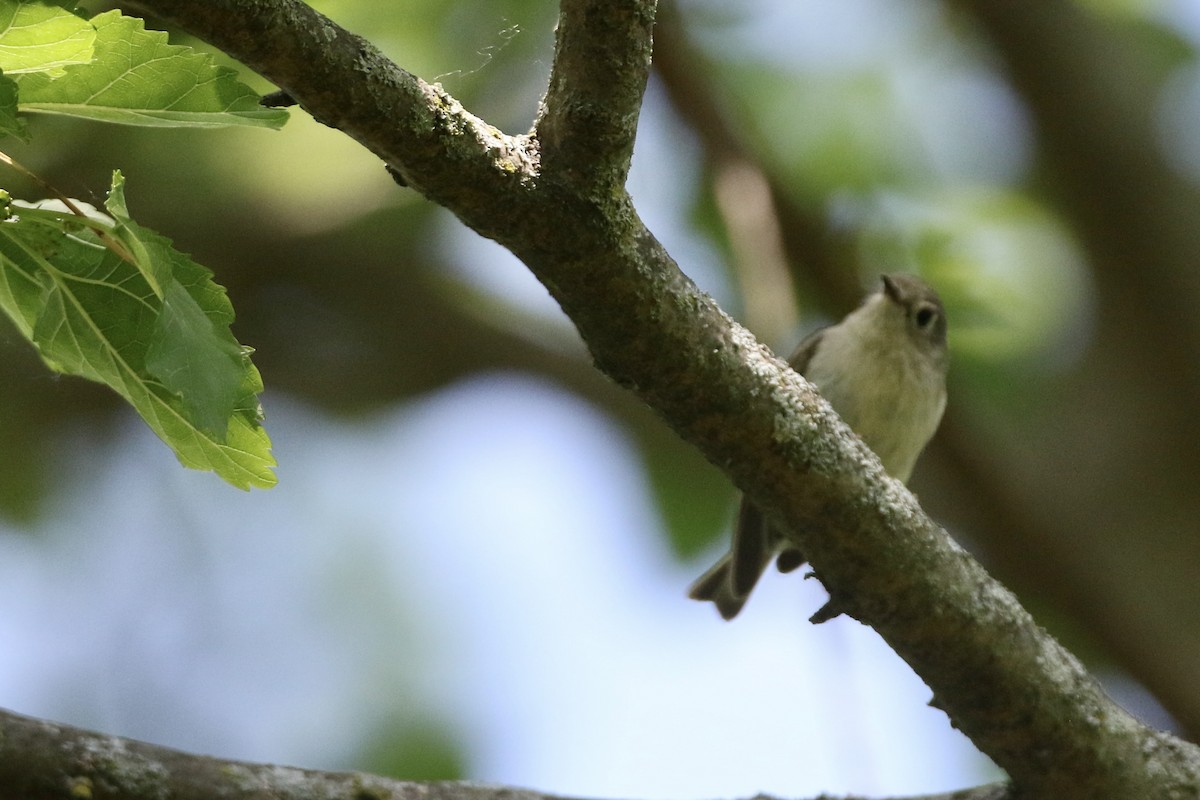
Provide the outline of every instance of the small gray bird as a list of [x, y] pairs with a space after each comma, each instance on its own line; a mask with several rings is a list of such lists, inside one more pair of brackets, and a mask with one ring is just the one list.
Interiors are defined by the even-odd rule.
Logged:
[[[878, 455], [888, 474], [907, 483], [917, 458], [938, 427], [946, 405], [947, 323], [944, 308], [936, 291], [911, 274], [882, 275], [882, 288], [867, 296], [861, 305], [837, 324], [814, 332], [801, 343], [788, 363], [810, 381], [857, 435]], [[781, 572], [790, 572], [805, 563], [805, 557], [767, 524], [758, 508], [743, 497], [740, 505], [731, 550], [691, 586], [689, 597], [714, 602], [723, 618], [731, 619], [738, 614], [754, 586], [773, 559]]]

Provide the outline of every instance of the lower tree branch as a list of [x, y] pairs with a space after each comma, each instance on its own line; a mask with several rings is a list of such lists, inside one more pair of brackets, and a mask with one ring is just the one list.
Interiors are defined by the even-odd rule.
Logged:
[[230, 800], [383, 800], [555, 800], [549, 795], [530, 791], [454, 782], [416, 783], [351, 772], [328, 772], [227, 760], [188, 754], [181, 751], [30, 718], [0, 709], [0, 800], [159, 800], [211, 800], [218, 797]]
[[[213, 800], [426, 800], [567, 800], [559, 796], [519, 788], [454, 781], [412, 782], [355, 772], [331, 772], [228, 760], [190, 754], [134, 740], [87, 731], [67, 725], [38, 720], [0, 709], [0, 800]], [[908, 798], [912, 800], [1002, 800], [1009, 795], [1004, 785], [991, 785], [954, 793]]]

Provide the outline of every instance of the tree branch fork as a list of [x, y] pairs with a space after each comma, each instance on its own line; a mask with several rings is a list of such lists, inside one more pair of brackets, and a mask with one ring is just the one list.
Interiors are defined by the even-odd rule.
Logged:
[[[1011, 777], [1013, 797], [1194, 797], [1200, 795], [1200, 749], [1138, 723], [1108, 699], [1078, 662], [1033, 621], [1019, 603], [927, 516], [904, 486], [887, 476], [878, 462], [810, 386], [696, 288], [641, 222], [624, 187], [650, 62], [655, 0], [562, 0], [551, 81], [533, 132], [510, 137], [469, 113], [445, 91], [401, 69], [364, 41], [297, 0], [136, 0], [129, 4], [182, 26], [274, 81], [318, 119], [345, 132], [378, 155], [412, 187], [517, 254], [545, 285], [576, 325], [600, 369], [645, 400], [678, 433], [730, 476], [807, 553], [836, 610], [873, 627], [931, 687], [935, 704]], [[9, 732], [1, 734], [0, 763], [19, 758]], [[35, 723], [5, 714], [2, 731]]]

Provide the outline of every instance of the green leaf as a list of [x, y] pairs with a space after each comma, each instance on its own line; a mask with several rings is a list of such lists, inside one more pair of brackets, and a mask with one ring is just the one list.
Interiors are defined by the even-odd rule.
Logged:
[[208, 433], [222, 433], [240, 398], [244, 351], [227, 331], [220, 331], [195, 300], [180, 283], [174, 281], [169, 284], [155, 331], [155, 337], [146, 355], [146, 366], [149, 373], [162, 381], [165, 387], [180, 396], [187, 412], [200, 429]]
[[[140, 271], [152, 290], [160, 300], [164, 297], [164, 285], [172, 276], [173, 253], [167, 240], [141, 228], [131, 219], [124, 196], [124, 177], [117, 171], [104, 206], [116, 224], [113, 232], [123, 245], [129, 250], [133, 263]], [[230, 316], [227, 323], [232, 321], [232, 308], [226, 303], [222, 310]]]
[[233, 310], [223, 290], [211, 281], [211, 273], [172, 248], [167, 239], [134, 223], [128, 216], [123, 191], [123, 179], [117, 175], [105, 207], [117, 223], [114, 236], [133, 253], [139, 271], [162, 305], [146, 357], [146, 369], [169, 390], [180, 397], [189, 415], [203, 431], [221, 435], [242, 398], [242, 381], [246, 352], [228, 330], [233, 318]]
[[[210, 272], [170, 246], [169, 240], [130, 221], [124, 212], [123, 179], [116, 172], [107, 208], [113, 219], [79, 202], [88, 215], [85, 219], [48, 203], [36, 206], [10, 205], [8, 217], [0, 222], [0, 305], [52, 369], [107, 384], [124, 397], [187, 467], [212, 470], [240, 489], [274, 485], [273, 463], [257, 397], [263, 386], [247, 350], [237, 343], [228, 329], [234, 314], [223, 289], [214, 283]], [[147, 276], [156, 276], [157, 290]]]
[[17, 87], [14, 81], [4, 75], [0, 75], [0, 137], [12, 135], [24, 140], [28, 139], [25, 121], [17, 115], [18, 106]]
[[92, 59], [96, 31], [90, 22], [69, 10], [64, 4], [35, 0], [0, 0], [0, 70], [9, 75], [33, 72], [47, 73], [51, 78], [63, 75], [65, 66], [89, 63]]
[[237, 80], [234, 70], [213, 64], [211, 56], [183, 46], [169, 45], [165, 32], [145, 30], [142, 20], [112, 10], [91, 19], [96, 31], [95, 58], [91, 63], [66, 67], [64, 76], [53, 79], [44, 74], [23, 75], [17, 79], [20, 91], [20, 108], [24, 111], [63, 114], [116, 123], [166, 127], [218, 127], [244, 125], [279, 128], [287, 121], [287, 111], [260, 107], [257, 93]]

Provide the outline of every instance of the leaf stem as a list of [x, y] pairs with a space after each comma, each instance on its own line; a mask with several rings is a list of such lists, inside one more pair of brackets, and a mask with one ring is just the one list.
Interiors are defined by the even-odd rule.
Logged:
[[[124, 261], [137, 267], [137, 262], [134, 257], [122, 243], [112, 236], [112, 229], [107, 228], [80, 208], [73, 199], [64, 194], [48, 181], [23, 165], [4, 152], [0, 150], [0, 160], [18, 172], [34, 181], [57, 199], [76, 217], [95, 232], [102, 243], [111, 251]], [[45, 211], [44, 209], [31, 209], [25, 205], [26, 210]]]

